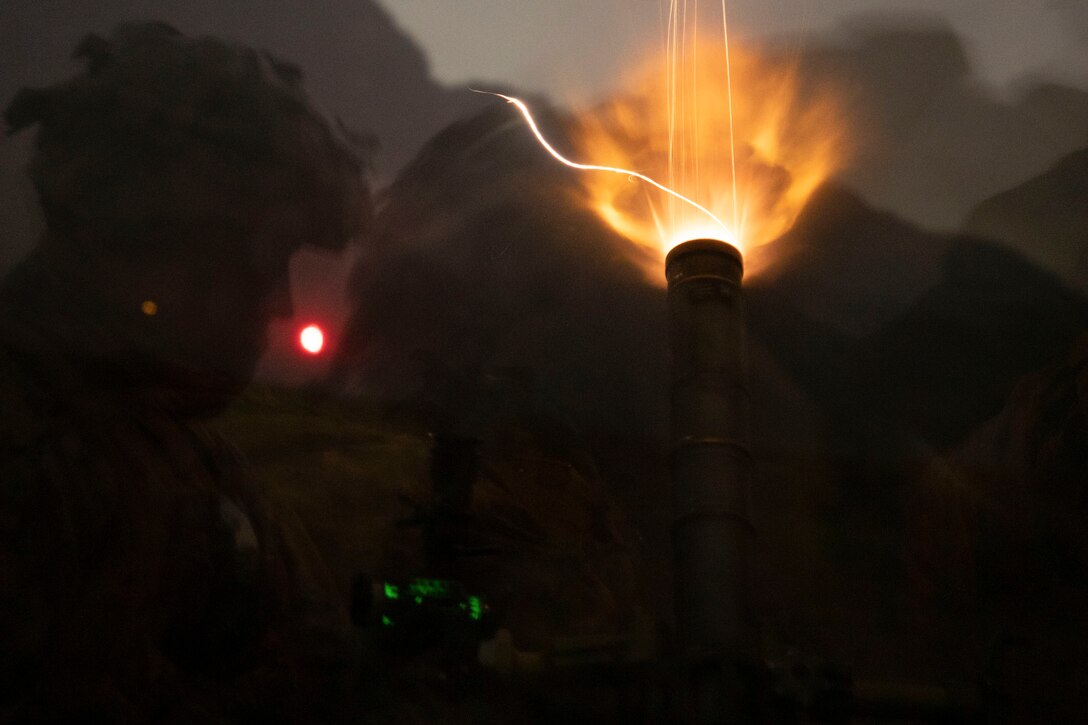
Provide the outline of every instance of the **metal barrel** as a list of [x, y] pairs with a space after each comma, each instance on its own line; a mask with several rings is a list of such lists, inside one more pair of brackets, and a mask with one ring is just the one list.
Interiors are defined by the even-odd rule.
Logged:
[[748, 637], [746, 604], [747, 552], [752, 533], [750, 510], [751, 455], [748, 447], [749, 411], [742, 293], [743, 260], [738, 250], [723, 242], [699, 239], [677, 245], [666, 258], [671, 344], [671, 465], [674, 512], [673, 536], [677, 626], [681, 647], [693, 657], [707, 656], [721, 665], [717, 672], [696, 678], [693, 721], [720, 722], [723, 712], [733, 713], [729, 720], [743, 719], [738, 710], [743, 693], [735, 665], [745, 658]]

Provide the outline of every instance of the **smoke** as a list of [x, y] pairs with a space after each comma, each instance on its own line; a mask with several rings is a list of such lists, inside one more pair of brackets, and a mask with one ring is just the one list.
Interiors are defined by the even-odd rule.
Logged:
[[797, 66], [813, 87], [820, 87], [816, 80], [830, 77], [841, 87], [852, 89], [846, 115], [852, 119], [858, 147], [841, 179], [870, 202], [931, 229], [956, 229], [973, 207], [985, 199], [1041, 173], [1066, 154], [1088, 144], [1088, 92], [1042, 80], [1023, 84], [1011, 99], [1005, 99], [981, 82], [973, 69], [970, 51], [948, 25], [930, 19], [880, 18], [864, 17], [841, 25], [831, 39], [819, 39], [798, 52], [785, 42], [770, 51], [786, 54], [797, 52]]

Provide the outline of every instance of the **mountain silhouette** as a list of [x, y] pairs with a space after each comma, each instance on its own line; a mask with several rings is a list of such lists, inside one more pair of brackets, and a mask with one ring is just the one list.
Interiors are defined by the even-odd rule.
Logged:
[[1057, 276], [1073, 289], [1083, 294], [1088, 293], [1088, 148], [1066, 156], [1046, 172], [1016, 187], [988, 199], [977, 206], [968, 216], [964, 224], [965, 233], [1005, 243]]

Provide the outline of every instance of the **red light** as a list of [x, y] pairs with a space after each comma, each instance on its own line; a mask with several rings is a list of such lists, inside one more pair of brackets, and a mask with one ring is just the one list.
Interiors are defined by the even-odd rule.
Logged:
[[302, 349], [311, 354], [315, 355], [321, 352], [324, 346], [324, 335], [321, 329], [316, 325], [310, 325], [301, 330], [299, 337], [299, 341]]

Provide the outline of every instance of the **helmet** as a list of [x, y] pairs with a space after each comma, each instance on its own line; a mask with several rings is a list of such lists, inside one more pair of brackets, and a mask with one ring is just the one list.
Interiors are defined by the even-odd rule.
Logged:
[[52, 231], [63, 231], [65, 225], [109, 240], [148, 239], [147, 229], [207, 222], [228, 222], [245, 228], [281, 211], [297, 223], [304, 242], [335, 248], [359, 233], [372, 212], [359, 149], [343, 129], [331, 126], [302, 92], [300, 70], [268, 54], [210, 38], [189, 38], [161, 22], [118, 26], [109, 40], [91, 34], [78, 47], [74, 56], [86, 60], [86, 70], [75, 78], [47, 89], [23, 89], [4, 114], [10, 134], [37, 123], [36, 153], [29, 170]]

